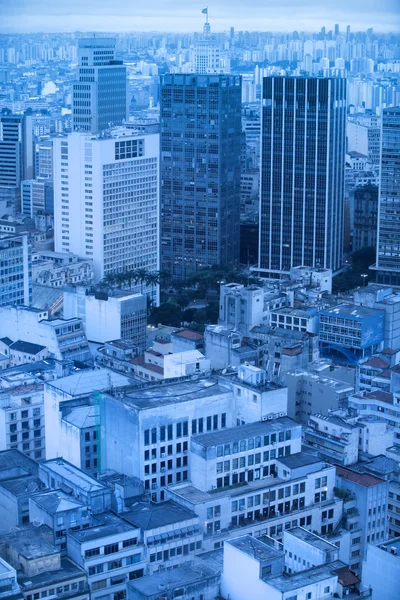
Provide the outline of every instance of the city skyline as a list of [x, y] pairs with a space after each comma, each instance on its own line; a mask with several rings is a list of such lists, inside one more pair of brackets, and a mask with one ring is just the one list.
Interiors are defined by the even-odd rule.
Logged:
[[[125, 32], [131, 31], [192, 32], [200, 29], [202, 25], [201, 11], [205, 4], [199, 0], [187, 6], [183, 0], [165, 0], [161, 2], [157, 0], [149, 7], [134, 7], [125, 0], [115, 0], [111, 15], [109, 2], [89, 0], [84, 3], [73, 0], [67, 4], [55, 3], [50, 0], [41, 0], [31, 3], [26, 0], [18, 0], [10, 5], [0, 7], [0, 14], [2, 22], [0, 33], [57, 32], [91, 30]], [[384, 33], [400, 31], [400, 18], [396, 0], [383, 0], [378, 7], [373, 0], [362, 1], [358, 0], [350, 5], [344, 0], [338, 0], [333, 8], [326, 2], [322, 3], [315, 0], [309, 0], [300, 13], [298, 4], [293, 0], [287, 0], [275, 7], [268, 6], [260, 0], [252, 0], [251, 5], [252, 11], [239, 0], [219, 0], [208, 8], [213, 32], [226, 30], [232, 26], [240, 30], [297, 31], [314, 31], [325, 25], [328, 29], [338, 23], [344, 31], [347, 25], [360, 30], [372, 27], [377, 31]], [[251, 16], [253, 11], [256, 16]]]

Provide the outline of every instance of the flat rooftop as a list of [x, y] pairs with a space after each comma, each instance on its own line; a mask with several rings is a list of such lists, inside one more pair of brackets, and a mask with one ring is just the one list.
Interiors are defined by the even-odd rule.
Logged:
[[393, 538], [388, 540], [382, 544], [379, 544], [379, 548], [386, 548], [388, 552], [389, 550], [390, 552], [391, 548], [396, 548], [398, 554], [394, 556], [397, 556], [400, 560], [400, 537], [396, 537], [398, 538]]
[[363, 306], [356, 305], [352, 304], [340, 304], [328, 309], [323, 309], [319, 314], [328, 315], [333, 315], [359, 319], [360, 318], [372, 317], [378, 315], [383, 315], [384, 311], [374, 309]]
[[337, 476], [341, 477], [346, 480], [347, 480], [364, 487], [372, 487], [384, 483], [383, 480], [371, 475], [364, 473], [359, 473], [336, 465], [336, 472]]
[[6, 543], [16, 550], [20, 554], [27, 559], [39, 558], [51, 555], [58, 554], [59, 552], [54, 546], [50, 544], [31, 526], [27, 526], [15, 532], [2, 534], [2, 541]]
[[281, 463], [290, 469], [294, 469], [312, 465], [318, 465], [318, 469], [321, 463], [324, 464], [324, 461], [317, 457], [312, 455], [305, 452], [298, 452], [298, 453], [276, 459]]
[[67, 534], [82, 543], [113, 536], [118, 534], [130, 532], [134, 536], [136, 533], [136, 528], [128, 523], [123, 519], [111, 513], [102, 513], [95, 516], [99, 522], [93, 527], [75, 531], [69, 530]]
[[336, 551], [339, 549], [335, 545], [327, 541], [315, 534], [310, 532], [302, 527], [296, 527], [284, 532], [284, 535], [290, 535], [295, 537], [300, 540], [309, 544], [318, 549], [327, 552]]
[[135, 580], [129, 581], [128, 585], [139, 592], [145, 597], [153, 598], [155, 594], [162, 595], [162, 589], [174, 590], [175, 587], [194, 585], [197, 581], [200, 585], [206, 579], [217, 576], [217, 572], [205, 564], [200, 567], [182, 567], [140, 578]]
[[237, 538], [227, 540], [226, 543], [236, 548], [245, 554], [257, 560], [268, 560], [274, 557], [284, 556], [283, 551], [277, 549], [261, 540], [249, 535], [244, 535]]
[[107, 489], [107, 487], [96, 479], [81, 470], [70, 463], [60, 458], [56, 458], [45, 461], [41, 463], [39, 468], [55, 473], [64, 479], [66, 484], [69, 484], [88, 492], [93, 491]]
[[[300, 424], [288, 417], [282, 417], [277, 419], [260, 422], [256, 422], [207, 433], [192, 436], [191, 440], [195, 443], [204, 447], [211, 447], [234, 442], [253, 437], [265, 435], [290, 429], [295, 427], [300, 428]], [[263, 440], [261, 444], [263, 447]]]
[[63, 417], [63, 420], [80, 429], [85, 428], [89, 428], [94, 427], [99, 424], [99, 417], [96, 416], [96, 411], [94, 406], [83, 406], [73, 408], [68, 414]]
[[32, 497], [32, 501], [48, 513], [53, 515], [59, 513], [72, 510], [76, 510], [85, 506], [85, 505], [75, 498], [60, 490], [56, 490], [54, 491], [45, 492], [42, 494], [38, 494]]
[[137, 527], [139, 527], [143, 530], [148, 530], [155, 529], [189, 520], [198, 519], [198, 515], [194, 512], [172, 501], [166, 501], [166, 502], [154, 504], [143, 502], [138, 502], [132, 505], [129, 511], [121, 514], [122, 518], [128, 521]]
[[267, 584], [283, 593], [300, 589], [310, 585], [319, 583], [334, 575], [336, 571], [344, 568], [348, 569], [347, 565], [340, 561], [333, 561], [333, 562], [312, 568], [307, 570], [292, 574], [283, 574], [276, 577], [265, 577], [264, 580]]
[[153, 385], [139, 390], [135, 390], [131, 393], [127, 393], [122, 400], [123, 403], [138, 410], [146, 410], [176, 403], [180, 403], [199, 400], [206, 398], [216, 397], [222, 395], [232, 395], [231, 390], [221, 386], [217, 382], [215, 378], [211, 377], [205, 378], [196, 381], [190, 380], [182, 382]]
[[80, 396], [89, 394], [95, 391], [102, 391], [110, 389], [110, 387], [117, 388], [130, 386], [133, 381], [123, 375], [107, 369], [84, 369], [78, 373], [46, 383], [51, 388], [71, 396]]
[[61, 582], [70, 580], [72, 577], [76, 577], [80, 575], [85, 578], [86, 572], [66, 557], [61, 557], [61, 568], [53, 571], [44, 571], [36, 575], [27, 576], [22, 574], [18, 574], [18, 582], [23, 592], [27, 593], [31, 590], [42, 587], [51, 583]]

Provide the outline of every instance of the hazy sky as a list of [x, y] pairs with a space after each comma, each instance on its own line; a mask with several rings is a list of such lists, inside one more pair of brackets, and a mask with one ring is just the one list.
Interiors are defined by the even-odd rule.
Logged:
[[[201, 31], [203, 20], [201, 9], [207, 6], [207, 1], [187, 0], [103, 0], [0, 0], [0, 33], [43, 31], [47, 32], [70, 31]], [[238, 30], [290, 31], [295, 30], [315, 31], [325, 24], [328, 30], [338, 22], [343, 30], [348, 23], [355, 30], [364, 30], [371, 26], [377, 31], [400, 31], [400, 0], [215, 0], [209, 6], [210, 20], [213, 31], [221, 31], [233, 26]]]

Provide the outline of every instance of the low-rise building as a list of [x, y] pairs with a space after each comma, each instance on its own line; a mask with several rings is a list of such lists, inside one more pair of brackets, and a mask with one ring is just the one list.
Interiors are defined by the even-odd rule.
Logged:
[[78, 317], [82, 318], [88, 339], [95, 342], [102, 343], [112, 340], [130, 340], [143, 352], [146, 346], [147, 302], [145, 295], [118, 290], [112, 290], [112, 294], [103, 290], [93, 291], [81, 286], [69, 286], [64, 291], [64, 317], [69, 318]]
[[380, 600], [397, 600], [399, 595], [400, 567], [400, 537], [396, 537], [378, 545], [368, 544], [366, 557], [363, 566], [363, 581], [365, 585], [370, 586], [373, 592], [373, 598], [377, 597]]
[[202, 564], [195, 567], [187, 566], [164, 572], [160, 572], [132, 581], [127, 584], [127, 600], [158, 600], [161, 598], [179, 598], [186, 600], [197, 598], [204, 600], [213, 600], [218, 597], [220, 584], [220, 573], [213, 569]]
[[195, 555], [202, 550], [203, 531], [197, 514], [174, 502], [168, 501], [160, 503], [154, 503], [146, 501], [139, 501], [133, 503], [127, 512], [120, 513], [121, 517], [140, 530], [140, 541], [145, 547], [144, 551], [147, 561], [146, 573], [150, 574], [180, 567], [193, 565]]
[[10, 339], [26, 341], [46, 347], [50, 356], [59, 360], [73, 360], [83, 362], [91, 360], [91, 355], [83, 325], [80, 318], [62, 319], [49, 319], [47, 311], [24, 306], [2, 306], [0, 310], [0, 321], [2, 325], [2, 334]]
[[384, 337], [385, 315], [384, 311], [353, 304], [341, 304], [332, 308], [320, 311], [319, 316], [319, 339], [321, 346], [322, 354], [333, 359], [337, 362], [356, 364], [359, 360], [377, 352], [383, 348]]
[[15, 569], [9, 564], [4, 560], [0, 557], [0, 598], [3, 600], [22, 600], [23, 598], [17, 579], [17, 574]]
[[301, 369], [297, 369], [287, 373], [286, 377], [288, 398], [288, 416], [306, 425], [311, 415], [317, 414], [328, 415], [330, 411], [335, 410], [341, 407], [343, 403], [354, 390], [354, 387], [345, 382], [334, 379], [329, 377], [329, 372], [308, 371]]
[[318, 316], [316, 308], [305, 308], [303, 309], [299, 308], [281, 307], [283, 308], [272, 310], [270, 313], [270, 324], [273, 328], [277, 327], [292, 331], [315, 333], [314, 334], [318, 333]]
[[139, 543], [140, 535], [140, 530], [113, 514], [109, 512], [97, 515], [98, 520], [95, 526], [82, 530], [77, 531], [69, 530], [67, 534], [67, 547], [68, 555], [73, 561], [87, 572], [92, 600], [105, 597], [105, 600], [120, 599], [125, 598], [126, 584], [128, 580], [140, 578], [144, 575], [146, 564], [143, 545]]

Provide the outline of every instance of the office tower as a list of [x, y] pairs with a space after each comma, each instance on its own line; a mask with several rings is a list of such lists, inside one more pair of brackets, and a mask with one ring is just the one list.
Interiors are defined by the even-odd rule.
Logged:
[[347, 25], [346, 30], [346, 42], [349, 42], [350, 40], [351, 34], [350, 25]]
[[329, 268], [336, 273], [342, 264], [346, 105], [346, 80], [331, 78], [275, 76], [264, 78], [262, 108], [260, 233], [259, 266], [260, 274], [267, 277], [277, 278], [290, 271], [291, 267], [300, 266]]
[[241, 77], [222, 75], [197, 75], [169, 74], [161, 78], [161, 137], [162, 267], [175, 278], [183, 278], [199, 268], [218, 265], [237, 266], [239, 259], [239, 245], [241, 150]]
[[107, 138], [96, 138], [75, 132], [63, 138], [54, 138], [54, 149], [55, 247], [56, 251], [70, 252], [93, 260], [95, 282], [99, 281], [108, 274], [141, 268], [153, 273], [159, 269], [159, 134], [134, 134], [131, 130], [116, 127]]
[[379, 191], [377, 186], [370, 184], [366, 184], [368, 185], [356, 187], [354, 191], [354, 216], [353, 239], [353, 252], [368, 247], [372, 247], [376, 248], [378, 208], [379, 202]]
[[73, 127], [74, 131], [90, 132], [96, 134], [106, 130], [112, 126], [121, 125], [127, 116], [127, 97], [126, 68], [122, 62], [115, 59], [115, 38], [85, 38], [79, 40], [78, 55], [79, 64], [78, 69], [78, 81], [73, 83], [73, 96], [72, 105]]
[[53, 178], [53, 140], [47, 140], [38, 144], [37, 149], [37, 166], [36, 171], [37, 177], [42, 177]]
[[208, 19], [208, 9], [204, 9], [202, 12], [206, 15], [206, 20], [203, 29], [203, 36], [197, 43], [195, 49], [195, 72], [201, 74], [205, 74], [222, 73], [220, 58], [220, 50], [219, 45], [216, 40], [211, 37], [211, 28]]
[[30, 306], [32, 299], [32, 283], [31, 260], [31, 248], [28, 242], [28, 236], [25, 234], [19, 235], [0, 233], [0, 306], [11, 305], [21, 305]]
[[20, 188], [22, 180], [34, 177], [34, 152], [32, 134], [32, 120], [30, 116], [18, 115], [2, 115], [0, 118], [0, 215], [6, 214], [13, 214], [20, 210]]
[[23, 181], [21, 185], [21, 212], [25, 215], [32, 217], [34, 217], [39, 214], [48, 213], [54, 213], [54, 195], [53, 180], [48, 178], [39, 177], [35, 179]]
[[393, 285], [400, 285], [400, 159], [400, 107], [383, 110], [382, 122], [382, 134], [379, 200], [378, 217], [377, 250], [376, 262], [377, 276], [378, 282]]
[[335, 37], [339, 36], [340, 32], [339, 28], [339, 24], [335, 24], [334, 33]]

